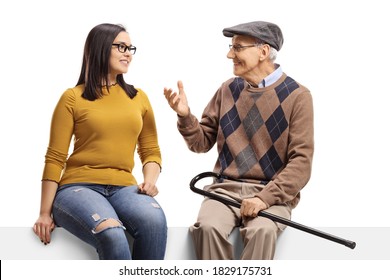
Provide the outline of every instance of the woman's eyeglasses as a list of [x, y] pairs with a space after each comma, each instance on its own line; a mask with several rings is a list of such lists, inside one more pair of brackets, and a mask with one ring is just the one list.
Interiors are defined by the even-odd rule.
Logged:
[[134, 55], [136, 52], [136, 47], [132, 45], [128, 46], [126, 44], [122, 43], [114, 43], [111, 45], [116, 46], [117, 46], [118, 51], [122, 53], [125, 53], [128, 49], [130, 53], [130, 54]]

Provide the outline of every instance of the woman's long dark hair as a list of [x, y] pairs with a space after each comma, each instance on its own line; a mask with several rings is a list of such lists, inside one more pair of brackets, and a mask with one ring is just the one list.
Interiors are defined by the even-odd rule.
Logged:
[[[82, 97], [91, 101], [93, 101], [103, 96], [102, 89], [102, 83], [106, 85], [107, 90], [109, 90], [108, 80], [109, 64], [109, 60], [113, 42], [119, 33], [126, 30], [123, 26], [119, 25], [105, 23], [96, 26], [90, 31], [85, 42], [82, 66], [81, 71], [77, 85], [85, 84], [85, 88]], [[136, 97], [137, 91], [132, 85], [128, 84], [124, 81], [123, 74], [119, 74], [117, 78], [116, 82], [122, 87], [130, 98]]]

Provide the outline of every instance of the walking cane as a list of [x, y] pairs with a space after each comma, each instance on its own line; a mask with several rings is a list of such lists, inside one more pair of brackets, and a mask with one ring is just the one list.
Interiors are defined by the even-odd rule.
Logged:
[[[274, 221], [297, 229], [329, 240], [346, 246], [354, 250], [356, 243], [352, 241], [344, 239], [303, 225], [284, 218], [264, 211], [259, 211], [258, 216], [266, 217]], [[200, 180], [207, 177], [213, 177], [217, 179], [228, 178], [219, 174], [212, 172], [204, 172], [199, 174], [192, 179], [190, 183], [190, 189], [194, 192], [218, 201], [228, 205], [238, 208], [242, 207], [239, 203], [233, 200], [225, 198], [214, 193], [209, 192], [195, 187], [195, 184]]]

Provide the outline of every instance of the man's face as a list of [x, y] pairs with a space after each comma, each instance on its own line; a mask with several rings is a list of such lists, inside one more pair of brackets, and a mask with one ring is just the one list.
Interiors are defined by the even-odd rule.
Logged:
[[232, 39], [232, 46], [228, 52], [227, 57], [233, 61], [233, 71], [234, 75], [241, 77], [248, 81], [252, 80], [251, 77], [257, 76], [260, 68], [260, 63], [261, 49], [262, 45], [256, 43], [256, 39], [250, 36], [239, 35], [235, 35]]

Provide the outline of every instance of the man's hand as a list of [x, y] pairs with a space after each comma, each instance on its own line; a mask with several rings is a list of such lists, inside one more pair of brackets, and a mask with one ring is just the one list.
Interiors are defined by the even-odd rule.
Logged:
[[251, 217], [256, 217], [260, 211], [264, 210], [268, 208], [266, 204], [259, 198], [257, 197], [252, 197], [254, 198], [243, 199], [240, 210], [242, 216]]
[[180, 116], [184, 117], [188, 116], [190, 112], [186, 95], [184, 91], [184, 89], [182, 81], [178, 81], [178, 84], [177, 82], [179, 92], [173, 92], [173, 90], [172, 89], [164, 88], [164, 95], [168, 102], [168, 103], [173, 110]]

